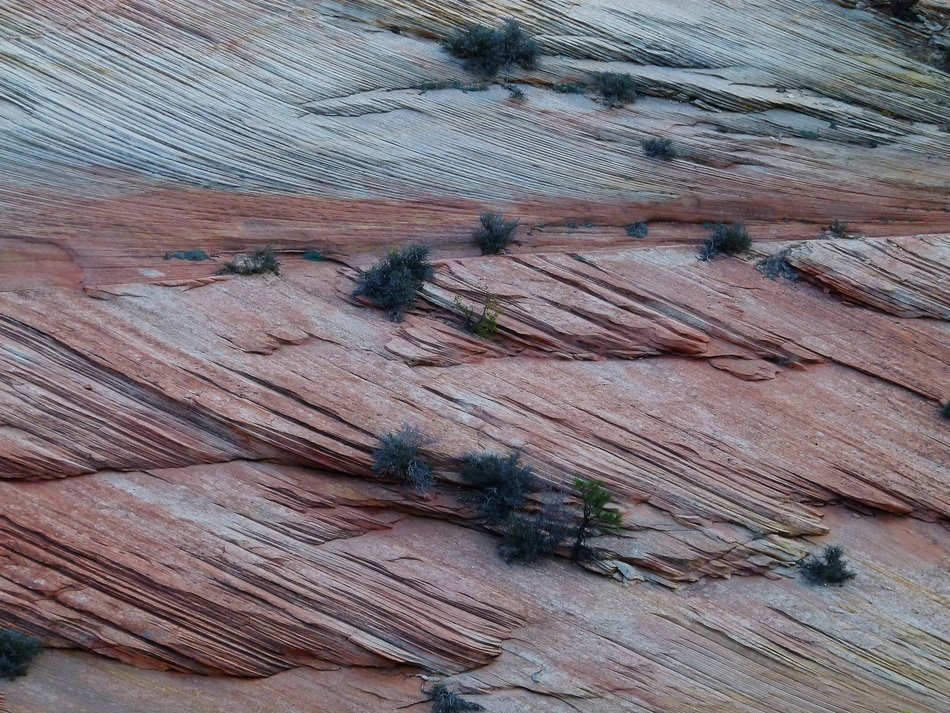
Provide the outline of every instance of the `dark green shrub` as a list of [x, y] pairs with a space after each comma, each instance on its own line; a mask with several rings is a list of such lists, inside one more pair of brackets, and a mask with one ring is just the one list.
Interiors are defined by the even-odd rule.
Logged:
[[466, 700], [457, 694], [449, 691], [442, 683], [435, 685], [432, 691], [433, 713], [461, 713], [465, 711], [477, 711], [484, 710], [482, 705]]
[[429, 465], [422, 456], [421, 451], [423, 447], [431, 443], [432, 439], [425, 436], [422, 431], [412, 426], [405, 425], [398, 430], [390, 432], [382, 436], [374, 455], [373, 472], [381, 476], [392, 478], [421, 492], [428, 490], [434, 482], [433, 474]]
[[800, 277], [795, 269], [787, 260], [790, 249], [790, 247], [758, 262], [755, 268], [763, 275], [770, 279], [774, 279], [783, 278], [792, 281], [797, 281]]
[[422, 245], [410, 245], [400, 251], [391, 250], [387, 256], [374, 266], [360, 275], [353, 293], [354, 297], [365, 296], [377, 306], [385, 310], [392, 321], [400, 321], [425, 281], [432, 278], [434, 271], [428, 259], [428, 248]]
[[646, 221], [642, 221], [626, 226], [626, 235], [633, 238], [641, 239], [646, 237], [648, 233], [648, 224]]
[[943, 406], [941, 410], [941, 414], [943, 418], [950, 419], [950, 400], [948, 400]]
[[917, 21], [919, 18], [915, 10], [918, 0], [890, 0], [890, 9], [893, 16], [906, 21]]
[[536, 42], [521, 27], [516, 21], [510, 19], [505, 21], [501, 28], [494, 29], [481, 25], [471, 25], [463, 29], [458, 29], [441, 44], [452, 55], [463, 60], [466, 67], [470, 72], [488, 77], [493, 76], [503, 69], [507, 73], [516, 65], [526, 69], [533, 69], [536, 65], [540, 51]]
[[322, 252], [314, 249], [303, 251], [302, 255], [303, 259], [310, 261], [319, 262], [325, 261], [326, 259]]
[[516, 102], [523, 102], [526, 100], [526, 96], [523, 90], [519, 86], [515, 85], [510, 85], [506, 88], [508, 88], [509, 94], [511, 99]]
[[25, 675], [33, 661], [42, 652], [42, 645], [38, 638], [26, 635], [12, 629], [0, 629], [0, 678], [11, 679]]
[[572, 560], [577, 561], [589, 559], [592, 555], [587, 543], [592, 536], [600, 534], [615, 534], [619, 531], [622, 524], [622, 518], [620, 513], [606, 508], [612, 499], [611, 493], [595, 481], [576, 478], [574, 482], [574, 488], [578, 491], [581, 501], [581, 519], [574, 532], [574, 542], [572, 548]]
[[634, 102], [636, 98], [635, 83], [631, 75], [623, 73], [604, 72], [593, 74], [593, 87], [610, 107], [619, 107]]
[[487, 292], [486, 299], [481, 314], [477, 316], [474, 309], [465, 305], [461, 300], [460, 296], [455, 297], [454, 304], [461, 312], [463, 316], [462, 330], [484, 339], [491, 339], [498, 331], [497, 319], [501, 312], [498, 303], [497, 296]]
[[571, 530], [570, 516], [561, 503], [545, 504], [539, 513], [533, 516], [515, 515], [509, 519], [503, 532], [503, 538], [498, 548], [499, 555], [509, 564], [515, 562], [523, 564], [529, 564], [554, 555], [557, 549], [569, 535]]
[[557, 93], [570, 94], [585, 94], [588, 88], [584, 85], [576, 83], [559, 83], [551, 86], [552, 90]]
[[651, 138], [640, 141], [644, 154], [652, 158], [658, 158], [662, 160], [669, 161], [677, 157], [677, 152], [671, 140], [663, 138]]
[[856, 574], [847, 567], [847, 561], [843, 558], [844, 550], [839, 546], [827, 546], [821, 556], [814, 556], [801, 564], [800, 571], [807, 580], [814, 584], [842, 584], [854, 578]]
[[480, 216], [480, 227], [473, 231], [472, 238], [483, 255], [490, 254], [497, 254], [506, 248], [512, 240], [519, 224], [518, 220], [506, 221], [503, 214], [486, 212]]
[[268, 246], [263, 248], [259, 248], [249, 255], [245, 254], [237, 255], [233, 261], [226, 262], [219, 272], [225, 274], [252, 275], [268, 273], [280, 275], [280, 263], [272, 246]]
[[468, 454], [463, 457], [460, 472], [461, 479], [468, 485], [474, 488], [474, 492], [463, 495], [462, 500], [473, 505], [480, 516], [491, 522], [499, 522], [524, 505], [527, 493], [535, 486], [536, 480], [531, 467], [520, 463], [520, 454], [513, 452], [506, 456], [487, 452], [478, 454]]
[[700, 253], [700, 259], [709, 260], [716, 255], [721, 254], [734, 255], [749, 249], [751, 241], [743, 224], [736, 223], [734, 224], [716, 224], [712, 226], [712, 233], [704, 243]]
[[165, 252], [164, 259], [168, 260], [173, 259], [179, 259], [189, 261], [202, 261], [210, 259], [210, 257], [207, 252], [201, 249], [193, 249], [193, 250], [169, 252]]

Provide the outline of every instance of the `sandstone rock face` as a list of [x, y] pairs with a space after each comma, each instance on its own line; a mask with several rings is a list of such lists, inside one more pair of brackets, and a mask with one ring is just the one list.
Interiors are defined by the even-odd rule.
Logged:
[[[3, 686], [0, 711], [139, 712], [427, 710], [426, 691], [444, 679], [492, 711], [941, 711], [950, 708], [947, 596], [950, 439], [940, 408], [950, 396], [949, 75], [935, 64], [948, 5], [922, 1], [916, 23], [863, 7], [814, 1], [728, 3], [318, 2], [132, 3], [17, 0], [0, 11], [0, 566], [0, 623], [42, 636], [50, 649], [27, 677]], [[594, 540], [600, 558], [583, 569], [562, 559], [523, 569], [496, 557], [496, 533], [460, 502], [459, 456], [482, 450], [520, 452], [546, 486], [567, 494], [575, 475], [598, 480], [613, 493], [625, 521], [619, 534]], [[511, 74], [527, 99], [517, 103], [500, 81], [481, 88], [435, 41], [459, 24], [515, 16], [537, 36], [545, 54], [536, 70]], [[409, 239], [431, 246], [437, 270], [401, 324], [350, 297], [358, 270]], [[429, 433], [437, 485], [424, 496], [371, 473], [378, 436], [405, 423]], [[796, 573], [796, 562], [830, 542], [844, 545], [859, 578], [843, 588], [811, 588]], [[598, 71], [629, 72], [642, 96], [627, 108], [607, 108], [593, 95], [552, 91]], [[706, 222], [744, 220], [755, 243], [738, 257], [697, 260]], [[517, 241], [501, 256], [478, 256], [469, 235], [484, 209], [520, 219]], [[238, 277], [216, 274], [235, 254], [270, 242], [283, 262], [281, 276]], [[486, 340], [464, 332], [462, 305], [479, 311], [491, 296], [500, 306], [497, 334]], [[672, 138], [680, 156], [667, 163], [643, 155], [642, 138]], [[767, 279], [755, 265], [778, 254], [798, 281]], [[850, 223], [848, 239], [824, 232], [833, 219]], [[192, 262], [171, 255], [200, 248], [211, 258]], [[626, 226], [648, 221], [645, 238]]]

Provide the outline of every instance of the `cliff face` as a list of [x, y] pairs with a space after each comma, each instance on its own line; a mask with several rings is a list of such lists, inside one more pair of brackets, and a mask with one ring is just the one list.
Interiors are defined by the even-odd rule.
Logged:
[[[445, 678], [492, 711], [937, 711], [949, 708], [947, 602], [948, 430], [939, 408], [950, 394], [947, 318], [950, 313], [950, 76], [937, 66], [947, 3], [921, 3], [918, 22], [832, 2], [655, 3], [271, 2], [20, 2], [0, 11], [0, 623], [43, 636], [53, 651], [0, 695], [16, 711], [426, 710], [422, 682]], [[567, 489], [576, 474], [600, 481], [613, 493], [625, 517], [621, 534], [596, 540], [601, 559], [582, 570], [562, 560], [527, 568], [506, 565], [494, 555], [496, 539], [458, 499], [457, 457], [478, 450], [518, 450], [548, 486]], [[435, 42], [458, 24], [515, 16], [537, 36], [545, 54], [536, 70], [512, 74], [526, 98], [516, 102], [500, 82], [481, 89]], [[431, 246], [437, 271], [402, 324], [350, 298], [357, 271], [408, 239]], [[377, 437], [405, 422], [428, 432], [438, 484], [426, 497], [371, 475]], [[800, 558], [825, 543], [843, 544], [859, 578], [842, 588], [810, 588], [795, 573]], [[642, 96], [623, 110], [551, 89], [606, 70], [631, 73]], [[469, 235], [484, 209], [521, 219], [517, 243], [504, 256], [478, 257]], [[705, 221], [745, 221], [754, 246], [739, 257], [696, 260]], [[281, 277], [216, 276], [233, 253], [270, 243], [282, 258]], [[458, 302], [480, 308], [491, 293], [502, 307], [497, 336], [483, 340], [463, 332]], [[645, 157], [639, 142], [650, 137], [672, 138], [680, 156], [669, 163]], [[794, 280], [766, 278], [759, 263], [772, 255]], [[200, 248], [211, 260], [166, 259], [167, 253]], [[835, 219], [849, 223], [842, 235], [824, 230]], [[625, 228], [647, 221], [645, 238]]]

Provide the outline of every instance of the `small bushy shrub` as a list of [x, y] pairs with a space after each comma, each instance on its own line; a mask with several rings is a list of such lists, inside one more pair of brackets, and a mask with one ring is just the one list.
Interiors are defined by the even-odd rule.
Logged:
[[321, 262], [326, 260], [325, 256], [323, 255], [321, 251], [314, 249], [306, 250], [302, 253], [303, 259], [316, 262]]
[[801, 564], [800, 569], [804, 577], [813, 584], [842, 584], [854, 578], [856, 574], [848, 568], [847, 562], [844, 558], [844, 550], [839, 546], [827, 546], [821, 556], [814, 556]]
[[432, 691], [433, 713], [462, 713], [465, 711], [477, 711], [484, 710], [483, 706], [474, 702], [466, 700], [457, 694], [449, 691], [444, 684], [440, 684], [435, 685]]
[[677, 152], [671, 140], [663, 138], [650, 138], [642, 141], [641, 144], [644, 154], [652, 158], [658, 158], [662, 160], [669, 161], [677, 157]]
[[174, 259], [179, 259], [189, 261], [202, 261], [210, 259], [210, 257], [207, 252], [201, 249], [191, 249], [193, 250], [182, 251], [166, 252], [163, 258], [167, 260]]
[[381, 476], [392, 478], [421, 492], [428, 490], [435, 481], [430, 467], [421, 454], [422, 448], [432, 442], [421, 430], [405, 424], [400, 430], [390, 432], [382, 436], [374, 455], [373, 472]]
[[361, 274], [352, 295], [368, 297], [375, 305], [385, 310], [392, 321], [400, 321], [425, 281], [432, 278], [434, 271], [428, 259], [428, 248], [422, 245], [410, 245], [400, 251], [391, 250], [387, 256], [374, 266]]
[[452, 55], [463, 60], [466, 68], [470, 72], [488, 77], [494, 76], [501, 70], [509, 71], [516, 65], [526, 69], [532, 69], [536, 66], [540, 50], [535, 40], [528, 35], [515, 20], [508, 19], [499, 29], [491, 28], [481, 25], [471, 25], [463, 29], [458, 29], [441, 44]]
[[790, 249], [790, 247], [758, 262], [756, 268], [759, 272], [769, 279], [774, 279], [782, 278], [792, 281], [797, 281], [799, 276], [796, 270], [787, 260]]
[[749, 249], [751, 241], [743, 224], [739, 223], [732, 224], [713, 224], [711, 234], [704, 243], [700, 253], [700, 259], [709, 260], [716, 255], [721, 254], [734, 255]]
[[480, 216], [480, 227], [474, 230], [472, 234], [473, 240], [483, 255], [501, 253], [511, 242], [519, 224], [518, 220], [506, 221], [503, 214], [486, 212]]
[[456, 308], [460, 310], [463, 316], [462, 330], [484, 339], [490, 339], [497, 333], [498, 327], [497, 320], [501, 312], [497, 297], [491, 293], [487, 293], [484, 305], [480, 315], [476, 315], [475, 310], [462, 302], [460, 296], [455, 296], [454, 303]]
[[890, 0], [890, 9], [893, 16], [906, 21], [915, 21], [919, 19], [917, 14], [915, 8], [919, 0]]
[[633, 238], [641, 239], [646, 237], [648, 233], [648, 224], [646, 221], [642, 221], [626, 226], [626, 235]]
[[13, 629], [0, 629], [0, 678], [11, 679], [25, 675], [33, 661], [41, 653], [42, 649], [40, 639], [23, 634]]
[[581, 519], [574, 532], [574, 542], [572, 548], [572, 560], [577, 561], [590, 559], [592, 555], [591, 551], [587, 544], [590, 537], [600, 534], [615, 534], [619, 531], [622, 524], [622, 518], [619, 512], [606, 508], [612, 500], [612, 494], [596, 481], [575, 478], [574, 487], [581, 499]]
[[270, 273], [280, 275], [280, 263], [272, 246], [255, 249], [251, 254], [241, 254], [236, 256], [233, 261], [226, 262], [219, 272], [226, 274], [251, 275]]
[[587, 86], [577, 83], [559, 83], [551, 86], [552, 90], [557, 93], [570, 94], [584, 94], [587, 90]]
[[609, 106], [618, 107], [634, 102], [636, 98], [635, 83], [632, 76], [624, 73], [602, 72], [593, 75], [593, 85], [595, 89]]
[[558, 548], [571, 533], [571, 517], [561, 503], [552, 503], [545, 505], [539, 513], [533, 516], [515, 515], [509, 519], [503, 532], [503, 537], [498, 549], [499, 554], [507, 563], [529, 564], [554, 555]]
[[845, 239], [849, 237], [848, 228], [847, 224], [836, 219], [825, 229], [828, 233], [837, 238]]
[[513, 511], [523, 506], [528, 492], [535, 486], [536, 480], [531, 467], [520, 463], [520, 454], [513, 452], [506, 456], [487, 452], [478, 454], [468, 454], [463, 457], [460, 472], [461, 479], [468, 485], [474, 488], [474, 492], [464, 495], [461, 500], [471, 503], [476, 509], [479, 515], [491, 522], [500, 522]]
[[950, 399], [942, 406], [941, 413], [942, 417], [946, 419], [950, 419]]
[[509, 85], [508, 87], [509, 95], [512, 100], [516, 102], [523, 102], [526, 100], [526, 96], [523, 90], [519, 86], [515, 85]]

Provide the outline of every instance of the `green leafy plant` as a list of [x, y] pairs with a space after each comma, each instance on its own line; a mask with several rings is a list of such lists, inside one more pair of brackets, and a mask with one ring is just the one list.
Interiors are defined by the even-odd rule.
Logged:
[[652, 158], [657, 158], [666, 161], [670, 161], [677, 157], [677, 152], [671, 140], [663, 138], [651, 138], [641, 141], [641, 145], [645, 155]]
[[455, 693], [449, 691], [444, 684], [440, 683], [434, 686], [432, 692], [433, 713], [462, 713], [465, 711], [479, 711], [485, 709], [481, 705], [465, 699]]
[[622, 517], [620, 513], [607, 507], [612, 501], [612, 494], [597, 481], [575, 478], [574, 487], [578, 493], [581, 503], [580, 521], [574, 531], [574, 540], [572, 548], [572, 560], [577, 561], [591, 559], [592, 553], [587, 543], [590, 538], [596, 535], [618, 533], [622, 524]]
[[603, 72], [593, 74], [593, 87], [601, 96], [606, 104], [613, 107], [621, 107], [635, 101], [637, 97], [634, 80], [631, 75], [624, 73]]
[[255, 249], [251, 254], [239, 254], [231, 261], [225, 263], [219, 272], [223, 274], [253, 275], [269, 273], [280, 275], [280, 263], [272, 246]]
[[455, 57], [463, 60], [467, 71], [487, 77], [495, 76], [501, 69], [508, 73], [515, 65], [527, 69], [532, 69], [536, 66], [540, 51], [537, 42], [526, 33], [516, 21], [509, 19], [499, 28], [491, 28], [481, 25], [473, 25], [457, 30], [449, 37], [443, 41], [442, 46]]
[[743, 224], [739, 223], [732, 224], [715, 224], [711, 226], [712, 232], [704, 243], [700, 253], [700, 259], [709, 260], [719, 254], [733, 255], [748, 250], [751, 245], [751, 240]]
[[5, 628], [0, 630], [0, 678], [11, 679], [25, 675], [33, 661], [42, 652], [42, 646], [39, 639], [19, 632], [13, 629]]
[[468, 333], [484, 339], [490, 339], [497, 333], [498, 327], [497, 320], [501, 313], [497, 296], [488, 292], [480, 315], [476, 315], [475, 310], [462, 302], [460, 296], [456, 295], [454, 302], [455, 306], [462, 313], [463, 319], [462, 329]]
[[353, 293], [354, 297], [365, 296], [377, 306], [385, 310], [392, 321], [401, 321], [406, 311], [412, 303], [425, 281], [432, 278], [434, 270], [428, 259], [428, 248], [417, 244], [408, 246], [399, 251], [393, 250], [377, 264], [360, 275]]
[[518, 452], [513, 452], [505, 457], [495, 453], [487, 452], [478, 454], [472, 453], [463, 456], [460, 472], [461, 479], [475, 490], [462, 496], [462, 500], [473, 505], [480, 516], [493, 523], [502, 521], [512, 512], [524, 506], [526, 495], [536, 486], [536, 479], [530, 466], [522, 464]]
[[480, 226], [472, 232], [472, 239], [484, 255], [501, 253], [511, 242], [519, 224], [518, 220], [506, 221], [503, 214], [487, 212], [480, 215]]
[[310, 250], [305, 250], [302, 254], [303, 259], [310, 261], [317, 262], [321, 262], [326, 260], [325, 256], [323, 255], [321, 251], [314, 249], [308, 249]]
[[373, 472], [378, 475], [395, 479], [421, 492], [425, 492], [433, 485], [434, 479], [431, 468], [422, 455], [422, 449], [433, 442], [420, 429], [404, 424], [400, 429], [384, 434], [379, 440], [379, 445], [374, 454]]
[[826, 546], [821, 556], [814, 556], [801, 564], [800, 571], [807, 580], [814, 584], [842, 584], [854, 578], [856, 574], [848, 568], [848, 564], [844, 557], [844, 549], [839, 546]]

